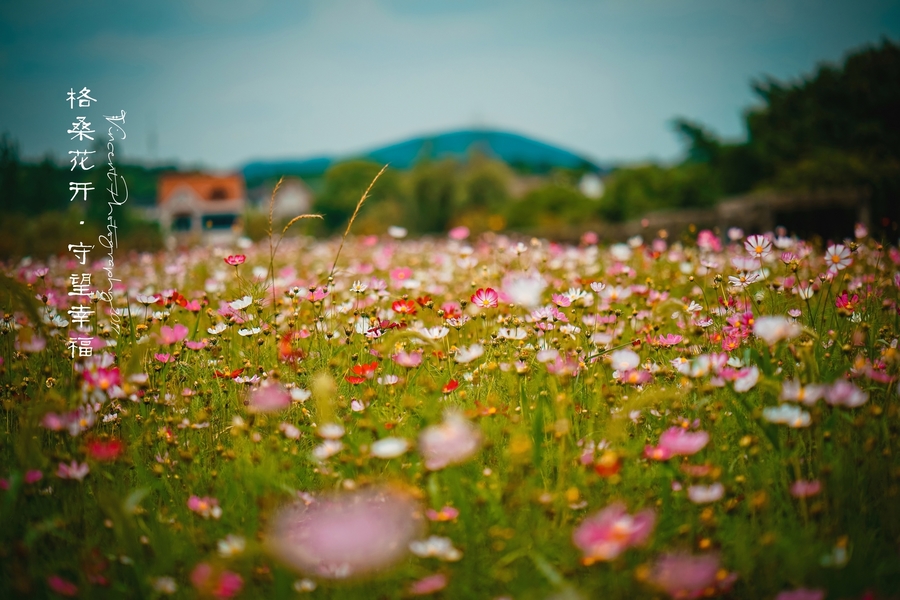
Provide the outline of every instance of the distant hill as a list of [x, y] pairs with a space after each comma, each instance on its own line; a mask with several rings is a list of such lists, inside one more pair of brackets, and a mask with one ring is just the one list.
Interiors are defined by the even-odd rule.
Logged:
[[518, 170], [542, 174], [554, 168], [582, 169], [599, 173], [603, 169], [588, 159], [563, 149], [519, 135], [501, 131], [483, 130], [463, 130], [415, 138], [362, 153], [338, 157], [320, 157], [304, 160], [258, 161], [247, 163], [242, 170], [247, 181], [256, 181], [288, 174], [304, 177], [317, 177], [324, 173], [332, 163], [354, 158], [366, 158], [381, 163], [388, 163], [396, 169], [409, 169], [421, 160], [432, 160], [450, 157], [464, 159], [474, 151], [505, 162]]

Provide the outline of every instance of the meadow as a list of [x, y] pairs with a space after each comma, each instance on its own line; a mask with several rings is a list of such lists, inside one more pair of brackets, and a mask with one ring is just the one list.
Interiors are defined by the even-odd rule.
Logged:
[[[0, 329], [0, 597], [112, 598], [495, 598], [777, 598], [781, 600], [896, 598], [900, 587], [900, 474], [897, 395], [900, 252], [857, 226], [854, 239], [813, 243], [778, 232], [696, 232], [677, 238], [652, 230], [623, 244], [602, 244], [589, 232], [576, 245], [454, 228], [445, 236], [406, 239], [397, 227], [388, 235], [319, 240], [303, 237], [119, 257], [116, 316], [104, 300], [73, 297], [71, 275], [83, 269], [73, 255], [5, 264]], [[73, 321], [79, 301], [94, 311], [81, 331]]]

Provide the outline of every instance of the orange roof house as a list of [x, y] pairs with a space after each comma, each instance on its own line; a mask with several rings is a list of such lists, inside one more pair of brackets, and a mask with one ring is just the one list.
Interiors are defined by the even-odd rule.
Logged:
[[164, 230], [176, 235], [194, 235], [209, 240], [213, 240], [230, 238], [241, 231], [241, 217], [246, 207], [246, 191], [244, 179], [240, 174], [166, 173], [158, 179], [157, 200], [160, 221]]

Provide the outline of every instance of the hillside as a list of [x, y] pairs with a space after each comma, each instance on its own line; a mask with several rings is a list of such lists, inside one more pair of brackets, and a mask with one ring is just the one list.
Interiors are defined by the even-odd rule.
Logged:
[[432, 160], [450, 157], [463, 159], [475, 152], [503, 161], [524, 172], [543, 173], [555, 168], [581, 169], [591, 171], [601, 171], [600, 167], [591, 160], [566, 150], [523, 136], [507, 132], [487, 130], [463, 130], [414, 138], [361, 153], [337, 157], [319, 157], [301, 160], [255, 161], [247, 163], [242, 170], [247, 181], [255, 181], [287, 174], [309, 177], [319, 176], [333, 163], [353, 158], [367, 158], [380, 163], [390, 163], [393, 168], [408, 169], [421, 160]]

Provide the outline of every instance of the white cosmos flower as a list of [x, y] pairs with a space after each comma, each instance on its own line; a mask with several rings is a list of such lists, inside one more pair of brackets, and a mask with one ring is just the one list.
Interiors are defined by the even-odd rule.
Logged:
[[253, 299], [251, 295], [247, 295], [239, 299], [228, 303], [231, 308], [235, 310], [242, 310], [248, 307], [252, 303]]
[[629, 349], [622, 349], [612, 352], [610, 355], [610, 361], [614, 369], [620, 371], [626, 371], [636, 368], [640, 363], [640, 358], [637, 353]]
[[701, 504], [714, 502], [722, 498], [724, 494], [724, 487], [722, 483], [717, 482], [708, 486], [700, 485], [692, 485], [688, 487], [687, 491], [690, 501], [696, 504]]
[[431, 536], [427, 539], [414, 541], [409, 544], [410, 551], [417, 556], [425, 558], [432, 557], [445, 561], [452, 562], [459, 561], [462, 557], [462, 552], [453, 546], [452, 540], [445, 537], [435, 536]]
[[449, 332], [448, 327], [438, 326], [428, 328], [424, 328], [419, 331], [425, 337], [432, 340], [438, 340], [444, 338]]
[[754, 334], [771, 346], [782, 340], [789, 340], [798, 336], [802, 332], [802, 328], [799, 324], [792, 320], [782, 316], [760, 316], [755, 321], [753, 327]]
[[253, 328], [243, 328], [238, 331], [239, 335], [246, 337], [249, 336], [259, 334], [262, 330], [258, 326]]
[[225, 537], [226, 538], [217, 541], [218, 554], [224, 558], [230, 558], [238, 555], [244, 552], [246, 545], [246, 540], [241, 536], [230, 534]]
[[407, 236], [407, 229], [399, 226], [390, 226], [387, 231], [390, 236], [396, 239], [401, 239]]
[[515, 328], [500, 328], [497, 335], [501, 338], [513, 340], [521, 340], [526, 337], [528, 332], [523, 328], [513, 327]]
[[220, 323], [206, 330], [212, 335], [217, 335], [223, 332], [227, 329], [227, 325], [223, 323]]
[[290, 393], [292, 400], [298, 402], [303, 403], [311, 397], [312, 392], [309, 390], [301, 388], [291, 388]]
[[458, 349], [454, 359], [461, 364], [465, 364], [473, 361], [482, 356], [484, 352], [483, 346], [477, 343], [467, 347], [463, 346]]
[[811, 416], [808, 412], [795, 405], [787, 404], [782, 404], [777, 407], [768, 407], [763, 410], [763, 418], [768, 422], [780, 424], [785, 424], [793, 428], [798, 428], [810, 426], [811, 421]]
[[342, 442], [335, 440], [326, 440], [323, 443], [313, 449], [312, 454], [318, 460], [324, 460], [340, 452], [343, 448]]
[[391, 437], [387, 437], [379, 440], [373, 443], [370, 448], [371, 455], [383, 459], [389, 459], [398, 457], [405, 453], [409, 449], [410, 445], [409, 441], [403, 438]]

